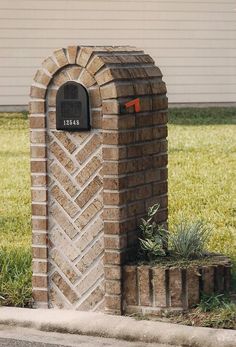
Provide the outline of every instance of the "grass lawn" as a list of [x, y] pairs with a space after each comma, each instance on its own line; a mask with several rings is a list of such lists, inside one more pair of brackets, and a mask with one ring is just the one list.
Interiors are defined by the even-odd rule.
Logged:
[[[209, 246], [209, 250], [222, 252], [231, 256], [236, 263], [236, 188], [235, 180], [236, 164], [236, 109], [226, 108], [227, 109], [170, 109], [169, 138], [169, 228], [183, 219], [193, 220], [200, 218], [204, 220], [211, 226], [213, 231]], [[31, 273], [30, 266], [31, 262], [30, 195], [29, 141], [27, 116], [23, 114], [0, 114], [0, 270], [0, 300], [3, 304], [23, 306], [29, 304], [31, 296]]]

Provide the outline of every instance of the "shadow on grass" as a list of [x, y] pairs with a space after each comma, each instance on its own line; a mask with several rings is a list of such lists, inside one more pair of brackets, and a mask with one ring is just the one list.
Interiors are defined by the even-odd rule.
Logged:
[[182, 125], [215, 125], [220, 124], [224, 125], [229, 124], [236, 124], [236, 107], [224, 107], [226, 108], [218, 107], [212, 107], [210, 108], [177, 108], [169, 109], [169, 124]]

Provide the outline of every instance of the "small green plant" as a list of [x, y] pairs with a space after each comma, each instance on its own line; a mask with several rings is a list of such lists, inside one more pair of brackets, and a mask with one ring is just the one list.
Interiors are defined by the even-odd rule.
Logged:
[[158, 210], [160, 206], [158, 203], [148, 208], [147, 219], [141, 219], [141, 223], [140, 227], [142, 235], [140, 239], [140, 244], [141, 248], [145, 255], [149, 260], [152, 260], [159, 256], [165, 256], [166, 252], [165, 247], [167, 239], [167, 231], [156, 223], [153, 219]]
[[209, 238], [210, 233], [208, 228], [204, 224], [201, 220], [196, 222], [190, 223], [183, 222], [177, 225], [173, 233], [169, 233], [169, 241], [171, 249], [175, 257], [188, 260], [191, 259], [196, 259], [204, 256], [205, 252], [206, 243]]
[[198, 307], [199, 311], [204, 312], [211, 312], [217, 309], [224, 308], [224, 309], [229, 308], [232, 303], [231, 303], [230, 299], [223, 294], [221, 294], [207, 295], [203, 294], [200, 302], [197, 307]]

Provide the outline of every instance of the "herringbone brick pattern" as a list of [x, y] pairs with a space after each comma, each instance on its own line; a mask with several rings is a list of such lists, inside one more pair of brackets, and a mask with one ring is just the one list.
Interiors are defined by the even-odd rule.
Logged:
[[104, 251], [101, 213], [102, 209], [101, 142], [101, 135], [95, 130], [91, 132], [82, 134], [55, 131], [52, 126], [48, 131], [48, 166], [49, 186], [49, 283], [50, 288], [49, 299], [51, 307], [85, 310], [102, 310], [104, 297], [103, 250]]

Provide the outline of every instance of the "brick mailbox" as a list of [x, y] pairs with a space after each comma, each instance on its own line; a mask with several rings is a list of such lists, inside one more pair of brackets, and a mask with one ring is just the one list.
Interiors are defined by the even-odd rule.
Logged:
[[154, 203], [159, 202], [161, 207], [156, 219], [164, 224], [167, 220], [167, 106], [166, 87], [160, 70], [149, 55], [132, 47], [73, 47], [56, 50], [52, 56], [43, 61], [42, 66], [36, 73], [31, 89], [30, 114], [31, 149], [32, 209], [33, 248], [33, 295], [36, 307], [63, 308], [70, 309], [100, 311], [122, 314], [122, 268], [137, 243], [137, 232], [140, 219], [146, 212], [148, 207]]

